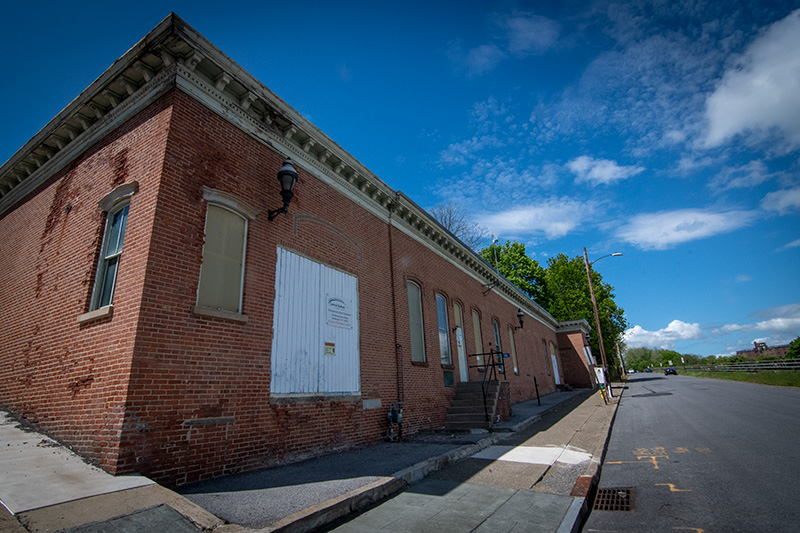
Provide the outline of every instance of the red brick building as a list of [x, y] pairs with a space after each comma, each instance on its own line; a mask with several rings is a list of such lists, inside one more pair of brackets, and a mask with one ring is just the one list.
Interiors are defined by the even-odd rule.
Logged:
[[[395, 191], [174, 14], [134, 46], [0, 168], [0, 403], [111, 473], [139, 472], [170, 485], [295, 460], [377, 441], [385, 434], [390, 403], [403, 402], [405, 434], [442, 425], [456, 383], [483, 379], [480, 353], [501, 349], [511, 403], [535, 398], [534, 377], [542, 394], [552, 393], [559, 382], [592, 387], [591, 358], [585, 350], [586, 321], [560, 324], [400, 192]], [[295, 168], [298, 177], [288, 213], [269, 215], [282, 205], [277, 174]]]

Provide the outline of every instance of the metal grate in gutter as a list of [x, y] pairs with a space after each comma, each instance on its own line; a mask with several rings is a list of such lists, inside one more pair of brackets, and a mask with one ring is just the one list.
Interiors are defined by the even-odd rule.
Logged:
[[615, 511], [630, 512], [635, 511], [635, 487], [618, 487], [616, 488], [598, 488], [594, 499], [593, 510], [600, 511]]

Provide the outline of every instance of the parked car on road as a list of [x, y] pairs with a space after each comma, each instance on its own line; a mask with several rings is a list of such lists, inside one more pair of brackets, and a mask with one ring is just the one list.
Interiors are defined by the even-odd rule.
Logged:
[[652, 369], [651, 368], [647, 368], [646, 367], [645, 372], [650, 373], [652, 373]]
[[665, 375], [677, 375], [677, 373], [675, 369], [673, 368], [666, 368], [664, 372]]

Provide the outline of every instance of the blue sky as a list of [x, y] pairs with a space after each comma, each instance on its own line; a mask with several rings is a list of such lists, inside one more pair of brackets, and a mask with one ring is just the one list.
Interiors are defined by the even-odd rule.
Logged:
[[63, 2], [5, 2], [0, 19], [0, 70], [6, 74], [0, 88], [0, 161], [5, 161], [117, 59], [173, 10], [390, 185], [428, 208], [445, 201], [455, 201], [499, 238], [522, 241], [533, 258], [543, 263], [556, 254], [579, 255], [585, 245], [591, 260], [616, 251], [625, 255], [596, 262], [595, 267], [615, 289], [617, 303], [627, 311], [629, 346], [663, 347], [701, 355], [729, 354], [758, 340], [771, 345], [786, 344], [800, 333], [800, 2], [565, 1], [561, 2], [226, 2], [139, 2], [135, 6], [81, 1], [79, 10]]

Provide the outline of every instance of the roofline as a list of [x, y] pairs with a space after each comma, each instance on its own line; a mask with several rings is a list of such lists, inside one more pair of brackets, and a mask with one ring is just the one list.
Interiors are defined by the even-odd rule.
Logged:
[[107, 134], [171, 89], [176, 88], [193, 97], [261, 142], [286, 156], [381, 219], [399, 228], [488, 286], [493, 285], [501, 296], [552, 329], [559, 327], [556, 319], [498, 272], [481, 257], [403, 193], [392, 189], [345, 150], [178, 16], [172, 12], [143, 38], [118, 59], [0, 167], [0, 218]]

